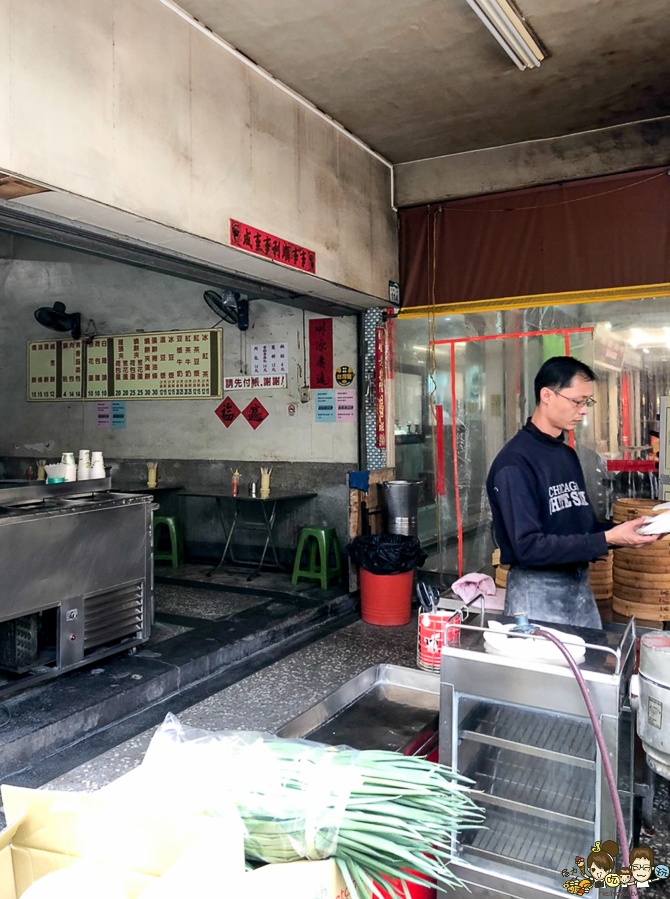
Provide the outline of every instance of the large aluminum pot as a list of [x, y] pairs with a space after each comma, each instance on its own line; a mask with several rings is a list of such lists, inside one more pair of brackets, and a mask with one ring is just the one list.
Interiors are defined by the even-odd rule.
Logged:
[[423, 482], [419, 480], [395, 480], [382, 482], [382, 487], [384, 492], [388, 514], [388, 532], [412, 536], [418, 536], [418, 507], [421, 489]]
[[637, 713], [637, 732], [643, 744], [649, 766], [657, 773], [670, 781], [670, 633], [662, 631], [652, 631], [641, 636], [639, 674], [631, 679], [631, 705]]

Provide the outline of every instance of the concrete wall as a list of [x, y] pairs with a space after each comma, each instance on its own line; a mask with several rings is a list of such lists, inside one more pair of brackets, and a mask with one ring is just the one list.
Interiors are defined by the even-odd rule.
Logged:
[[[39, 457], [57, 461], [63, 451], [102, 450], [111, 466], [114, 486], [145, 483], [147, 460], [159, 460], [159, 484], [187, 486], [229, 486], [232, 467], [240, 468], [243, 491], [252, 477], [258, 479], [260, 464], [271, 464], [273, 489], [289, 491], [314, 491], [318, 497], [281, 508], [275, 535], [281, 558], [290, 561], [300, 526], [310, 523], [337, 527], [342, 546], [347, 540], [348, 492], [345, 473], [358, 467], [357, 423], [316, 424], [314, 399], [303, 405], [299, 400], [303, 361], [303, 317], [300, 311], [262, 300], [250, 303], [250, 326], [246, 334], [229, 325], [222, 325], [224, 373], [238, 374], [249, 363], [251, 343], [287, 340], [290, 350], [288, 389], [230, 392], [240, 410], [256, 395], [271, 414], [255, 432], [241, 416], [227, 430], [213, 413], [221, 400], [128, 401], [126, 430], [97, 429], [95, 402], [28, 403], [26, 399], [26, 342], [50, 334], [33, 319], [36, 307], [62, 300], [70, 311], [81, 311], [84, 325], [91, 318], [102, 334], [213, 327], [217, 319], [202, 300], [203, 286], [34, 241], [0, 234], [0, 307], [3, 317], [0, 339], [0, 478], [23, 478]], [[221, 522], [213, 499], [179, 499], [173, 494], [162, 494], [163, 511], [181, 516], [190, 555], [214, 560], [221, 551]], [[356, 367], [356, 316], [333, 319], [334, 363]], [[256, 557], [260, 532], [241, 532], [236, 537], [239, 557]], [[289, 402], [298, 405], [295, 418], [286, 413]]]
[[235, 218], [316, 251], [318, 278], [386, 299], [389, 279], [397, 279], [397, 242], [395, 216], [391, 207], [391, 169], [346, 135], [157, 0], [0, 0], [0, 170], [224, 245], [229, 243], [229, 218]]
[[521, 143], [404, 163], [395, 167], [395, 205], [402, 207], [511, 190], [539, 185], [611, 174], [670, 163], [670, 116], [652, 120], [550, 139]]
[[[303, 361], [303, 312], [266, 301], [251, 301], [249, 330], [243, 333], [233, 326], [223, 325], [223, 374], [239, 374], [250, 361], [251, 344], [287, 340], [290, 348], [290, 370], [287, 390], [233, 391], [231, 395], [241, 410], [257, 394], [271, 415], [255, 432], [241, 416], [227, 430], [215, 416], [216, 400], [161, 401], [157, 400], [128, 402], [126, 430], [97, 429], [95, 402], [57, 403], [28, 403], [26, 399], [26, 341], [46, 337], [49, 333], [34, 320], [33, 311], [39, 306], [62, 300], [70, 311], [81, 311], [85, 322], [90, 317], [102, 334], [213, 327], [217, 318], [202, 300], [203, 286], [25, 239], [0, 237], [0, 294], [3, 325], [0, 331], [0, 415], [0, 455], [31, 455], [30, 445], [49, 444], [47, 449], [36, 454], [51, 457], [83, 447], [102, 450], [106, 456], [130, 459], [209, 459], [341, 463], [355, 465], [357, 458], [357, 423], [315, 424], [314, 401], [303, 405], [298, 401]], [[334, 318], [334, 363], [356, 367], [356, 317]], [[287, 416], [288, 403], [298, 403], [296, 417]]]

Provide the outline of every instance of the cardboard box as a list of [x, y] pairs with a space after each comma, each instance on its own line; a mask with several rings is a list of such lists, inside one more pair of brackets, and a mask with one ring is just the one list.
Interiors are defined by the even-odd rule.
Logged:
[[[180, 814], [172, 802], [157, 805], [111, 801], [102, 794], [62, 793], [2, 786], [2, 800], [9, 825], [0, 835], [0, 899], [18, 899], [37, 880], [47, 874], [70, 866], [84, 858], [99, 867], [106, 882], [120, 885], [129, 899], [135, 899], [145, 892], [150, 899], [186, 895], [175, 885], [189, 878], [189, 895], [198, 896], [198, 884], [220, 884], [223, 870], [231, 890], [230, 895], [243, 895], [244, 863], [242, 829], [238, 818], [218, 818]], [[232, 888], [239, 877], [239, 891]], [[178, 864], [186, 856], [186, 863]]]
[[330, 859], [322, 861], [301, 861], [283, 864], [268, 865], [246, 875], [251, 888], [244, 893], [245, 899], [353, 899], [334, 860]]
[[138, 802], [130, 802], [127, 794], [54, 792], [6, 786], [1, 787], [6, 819], [12, 822], [0, 835], [0, 899], [19, 899], [32, 884], [50, 872], [66, 868], [86, 858], [100, 868], [101, 882], [119, 884], [130, 899], [184, 899], [188, 897], [239, 897], [245, 899], [353, 899], [334, 860], [297, 862], [265, 866], [253, 872], [245, 873], [242, 829], [238, 819], [181, 815], [171, 799], [163, 806], [143, 801], [140, 790]]

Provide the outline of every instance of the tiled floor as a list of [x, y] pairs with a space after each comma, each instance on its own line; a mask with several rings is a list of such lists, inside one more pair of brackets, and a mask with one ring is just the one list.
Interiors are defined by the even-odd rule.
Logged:
[[155, 588], [155, 607], [159, 622], [162, 615], [180, 616], [212, 620], [216, 620], [267, 601], [267, 597], [255, 595], [227, 592], [216, 590], [206, 590], [196, 586], [178, 586], [170, 584], [156, 583]]
[[[256, 730], [274, 733], [286, 723], [368, 667], [385, 662], [412, 667], [416, 665], [416, 622], [415, 618], [408, 626], [393, 628], [376, 627], [359, 621], [318, 640], [195, 704], [184, 708], [178, 718], [185, 724], [210, 730]], [[158, 643], [189, 630], [191, 622], [198, 619], [209, 622], [268, 600], [267, 596], [260, 599], [235, 593], [229, 581], [227, 591], [209, 591], [199, 587], [159, 584], [156, 591], [157, 623], [152, 642]], [[48, 789], [71, 790], [94, 790], [110, 782], [140, 764], [156, 728], [151, 728], [69, 771], [45, 785]], [[670, 863], [670, 799], [667, 782], [658, 779], [656, 794], [656, 834], [641, 837], [656, 852], [656, 863]], [[665, 892], [666, 884], [651, 886], [647, 892], [649, 899]]]
[[[274, 733], [290, 720], [334, 691], [345, 682], [373, 665], [387, 663], [414, 667], [416, 662], [416, 619], [406, 626], [382, 628], [359, 621], [293, 654], [181, 712], [178, 718], [185, 724], [210, 730], [255, 730]], [[139, 764], [156, 729], [152, 729], [99, 756], [51, 782], [48, 788], [63, 790], [91, 790], [102, 786]]]

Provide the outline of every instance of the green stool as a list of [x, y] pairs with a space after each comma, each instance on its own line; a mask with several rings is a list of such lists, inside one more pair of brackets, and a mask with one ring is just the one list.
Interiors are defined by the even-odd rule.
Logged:
[[[183, 562], [183, 542], [178, 520], [177, 516], [163, 516], [154, 518], [154, 561], [171, 561], [173, 569], [179, 567]], [[158, 552], [159, 538], [160, 528], [167, 528], [168, 535], [170, 543], [170, 551]]]
[[[322, 589], [326, 589], [332, 579], [340, 580], [342, 576], [341, 555], [335, 528], [319, 527], [302, 527], [295, 556], [291, 583], [295, 586], [300, 578], [314, 579], [319, 580]], [[307, 568], [301, 568], [302, 553], [307, 548], [309, 564]], [[334, 565], [329, 565], [329, 558], [332, 549], [334, 559]]]

